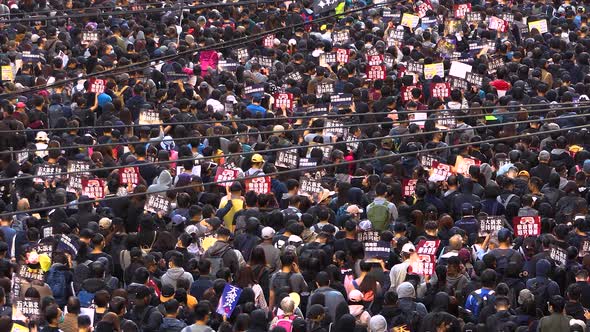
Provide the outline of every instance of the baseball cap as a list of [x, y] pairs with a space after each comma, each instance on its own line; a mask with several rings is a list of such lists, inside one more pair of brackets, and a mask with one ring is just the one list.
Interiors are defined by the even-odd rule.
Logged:
[[102, 229], [106, 229], [110, 228], [112, 224], [112, 220], [108, 218], [105, 217], [99, 220], [99, 228]]
[[197, 226], [195, 225], [190, 225], [185, 228], [185, 232], [189, 234], [196, 234], [198, 230]]
[[411, 242], [407, 242], [409, 243], [404, 244], [401, 251], [403, 253], [408, 253], [415, 252], [415, 247]]
[[372, 226], [372, 223], [368, 220], [364, 220], [359, 223], [359, 228], [364, 231], [366, 231], [371, 230]]
[[167, 284], [166, 284], [162, 286], [162, 288], [160, 298], [160, 302], [164, 303], [170, 300], [174, 297], [175, 291], [174, 289], [171, 285]]
[[530, 175], [528, 171], [522, 170], [524, 171], [520, 171], [517, 176], [519, 177], [522, 176], [526, 177], [530, 177]]
[[511, 234], [509, 230], [505, 228], [504, 228], [498, 231], [498, 241], [503, 242], [507, 241], [510, 238]]
[[43, 141], [47, 142], [49, 140], [48, 137], [47, 133], [43, 131], [39, 131], [41, 132], [38, 132], [35, 139], [37, 140], [35, 141]]
[[252, 157], [251, 161], [254, 163], [264, 162], [264, 161], [263, 157], [259, 154], [254, 154]]
[[261, 237], [264, 239], [269, 239], [273, 238], [275, 234], [275, 230], [273, 228], [269, 227], [264, 227], [261, 232]]
[[186, 220], [186, 218], [184, 216], [176, 214], [176, 215], [173, 216], [171, 221], [173, 225], [177, 226], [185, 222]]
[[23, 102], [19, 102], [16, 104], [16, 108], [26, 108], [26, 104]]

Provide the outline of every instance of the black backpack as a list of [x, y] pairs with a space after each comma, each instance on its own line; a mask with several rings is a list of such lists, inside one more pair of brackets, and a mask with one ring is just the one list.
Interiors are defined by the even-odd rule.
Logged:
[[421, 319], [419, 314], [417, 311], [417, 305], [414, 301], [412, 304], [412, 308], [408, 310], [406, 310], [402, 309], [402, 312], [401, 317], [403, 317], [403, 320], [411, 332], [416, 331], [417, 331], [420, 325], [420, 319]]
[[293, 272], [286, 273], [282, 272], [278, 272], [274, 280], [274, 282], [272, 286], [277, 292], [278, 293], [282, 292], [283, 288], [287, 293], [292, 293], [291, 279]]
[[549, 300], [549, 295], [548, 288], [550, 284], [550, 281], [540, 282], [536, 280], [532, 284], [530, 289], [534, 296], [536, 307], [542, 310], [546, 315], [548, 312], [547, 303]]

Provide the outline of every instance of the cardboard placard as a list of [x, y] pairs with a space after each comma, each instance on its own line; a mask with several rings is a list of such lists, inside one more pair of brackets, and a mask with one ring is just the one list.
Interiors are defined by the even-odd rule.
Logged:
[[353, 99], [352, 94], [342, 93], [338, 93], [340, 94], [331, 95], [330, 98], [331, 105], [334, 107], [346, 107], [352, 105], [352, 103]]
[[516, 236], [521, 236], [525, 237], [532, 236], [536, 236], [540, 235], [541, 229], [541, 221], [539, 216], [523, 216], [521, 217], [514, 217], [513, 220], [514, 231]]
[[144, 210], [147, 212], [157, 214], [158, 212], [162, 212], [165, 215], [169, 214], [171, 207], [171, 203], [167, 198], [165, 194], [159, 193], [154, 194], [148, 194], [144, 207]]
[[414, 195], [417, 183], [417, 179], [403, 179], [403, 190], [404, 196], [410, 197]]
[[101, 199], [105, 197], [105, 183], [103, 179], [92, 179], [82, 178], [82, 189], [83, 195], [85, 195], [92, 199]]
[[472, 71], [472, 66], [461, 62], [456, 61], [452, 61], [450, 69], [449, 72], [449, 76], [457, 77], [463, 79], [465, 79], [467, 73]]
[[236, 180], [240, 171], [233, 169], [229, 169], [219, 166], [218, 168], [217, 166], [216, 174], [214, 180], [216, 182], [221, 182], [216, 184], [219, 186], [224, 187], [230, 186], [232, 182]]
[[271, 57], [265, 56], [261, 56], [257, 58], [259, 64], [264, 68], [272, 68], [273, 63], [273, 59]]
[[446, 111], [442, 111], [435, 117], [437, 118], [436, 122], [437, 126], [442, 126], [446, 128], [455, 128], [456, 126], [456, 119], [452, 116], [450, 112], [445, 110]]
[[466, 158], [461, 156], [457, 156], [456, 161], [455, 167], [455, 171], [457, 174], [461, 174], [465, 176], [465, 177], [469, 177], [469, 170], [470, 166], [479, 166], [481, 163], [481, 161], [477, 159], [473, 158]]
[[548, 31], [548, 27], [547, 20], [540, 20], [536, 21], [528, 22], [528, 25], [529, 31], [533, 31], [531, 30], [536, 29], [541, 33], [547, 33]]
[[366, 69], [366, 73], [368, 81], [369, 80], [381, 80], [385, 79], [386, 75], [386, 69], [385, 65], [378, 65], [374, 66], [368, 65]]
[[138, 123], [141, 125], [157, 125], [162, 124], [162, 120], [160, 119], [160, 115], [158, 111], [152, 110], [141, 110], [139, 116]]
[[139, 180], [140, 176], [139, 169], [136, 165], [132, 167], [128, 167], [120, 168], [119, 171], [119, 182], [122, 184], [127, 184], [131, 183], [131, 184], [135, 185], [139, 184]]
[[407, 65], [407, 72], [417, 73], [418, 74], [422, 74], [424, 71], [424, 64], [416, 62], [408, 62]]
[[263, 46], [266, 48], [272, 48], [274, 47], [274, 43], [275, 35], [273, 34], [272, 34], [265, 36], [263, 39]]
[[504, 226], [505, 220], [504, 216], [486, 216], [486, 217], [479, 219], [479, 236], [484, 236], [488, 234], [492, 234], [497, 231], [505, 227]]
[[299, 190], [302, 193], [308, 194], [309, 195], [318, 194], [323, 191], [322, 190], [321, 181], [315, 178], [306, 176], [302, 176], [299, 181], [300, 185]]
[[19, 267], [18, 273], [17, 271], [17, 276], [28, 281], [36, 280], [39, 281], [43, 281], [44, 279], [44, 274], [43, 270], [39, 269], [34, 270], [30, 269], [29, 269], [27, 265], [24, 264]]
[[442, 62], [440, 63], [436, 63], [424, 65], [424, 78], [428, 80], [433, 78], [434, 76], [438, 76], [442, 78], [444, 78], [444, 66]]
[[404, 13], [401, 20], [401, 25], [409, 28], [413, 28], [417, 27], [419, 22], [420, 18], [419, 16], [407, 13]]
[[348, 63], [350, 54], [350, 50], [349, 49], [337, 48], [336, 50], [335, 48], [336, 58], [336, 62], [341, 63]]
[[465, 3], [467, 4], [462, 4], [454, 5], [453, 7], [454, 17], [457, 18], [461, 19], [465, 18], [465, 14], [472, 11], [472, 8], [471, 3]]
[[567, 260], [567, 251], [564, 249], [555, 245], [551, 245], [549, 256], [554, 262], [558, 265], [564, 266], [566, 264]]
[[446, 181], [448, 177], [452, 174], [452, 166], [450, 165], [441, 163], [437, 161], [433, 162], [432, 167], [430, 171], [430, 174], [429, 181], [435, 182]]
[[59, 235], [59, 240], [57, 248], [60, 252], [61, 251], [68, 253], [73, 257], [74, 257], [78, 254], [79, 246], [80, 246], [78, 241], [73, 239], [69, 236], [64, 234]]
[[437, 252], [441, 242], [440, 240], [420, 240], [418, 244], [416, 246], [416, 253], [420, 254], [421, 255], [436, 255]]
[[106, 80], [100, 79], [98, 79], [93, 77], [89, 79], [89, 92], [99, 94], [105, 93], [104, 92], [106, 88]]
[[269, 177], [259, 177], [257, 178], [247, 179], [243, 182], [245, 182], [245, 188], [246, 192], [250, 191], [254, 191], [257, 194], [266, 194], [270, 193], [271, 189], [271, 178]]
[[82, 184], [82, 176], [73, 174], [75, 175], [70, 175], [68, 179], [68, 183], [66, 187], [66, 191], [72, 193], [81, 193], [83, 189]]
[[280, 167], [288, 169], [297, 169], [299, 160], [299, 155], [297, 149], [290, 149], [288, 150], [284, 150], [278, 151], [277, 156], [275, 163], [275, 167]]
[[299, 161], [299, 168], [306, 168], [313, 167], [317, 166], [317, 161], [313, 160], [312, 160], [309, 158], [300, 158]]
[[248, 96], [252, 96], [256, 94], [263, 94], [264, 92], [264, 85], [262, 84], [255, 84], [253, 85], [245, 86], [244, 89], [244, 94]]
[[57, 164], [41, 164], [36, 170], [34, 181], [34, 182], [38, 183], [42, 183], [46, 180], [51, 181], [57, 178], [56, 174], [60, 173], [61, 171], [60, 166]]
[[291, 79], [298, 82], [304, 79], [300, 72], [296, 71], [294, 71], [287, 74], [286, 78], [289, 79]]
[[446, 83], [439, 83], [431, 84], [430, 89], [430, 94], [431, 98], [446, 98], [450, 96], [451, 88], [449, 82], [444, 82]]
[[488, 63], [488, 73], [491, 74], [495, 74], [497, 69], [498, 68], [504, 65], [504, 60], [501, 58], [497, 58], [499, 59], [494, 59], [489, 62]]
[[293, 101], [293, 97], [294, 98], [292, 93], [280, 93], [275, 95], [274, 100], [274, 108], [277, 109], [281, 109], [284, 107], [288, 110], [292, 110], [294, 105]]

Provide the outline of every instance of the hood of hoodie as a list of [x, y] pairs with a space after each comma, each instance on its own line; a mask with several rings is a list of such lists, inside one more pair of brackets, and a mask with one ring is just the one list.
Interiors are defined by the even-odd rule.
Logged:
[[183, 268], [177, 267], [175, 268], [169, 268], [166, 273], [165, 275], [169, 277], [174, 280], [178, 280], [183, 276], [185, 272]]
[[162, 171], [156, 181], [156, 184], [168, 187], [172, 184], [172, 178], [170, 173], [166, 170], [165, 170], [163, 171]]
[[540, 259], [536, 264], [536, 277], [541, 277], [546, 278], [551, 268], [551, 264], [548, 260], [544, 259]]
[[356, 317], [360, 316], [364, 311], [364, 306], [361, 304], [349, 304], [349, 310], [350, 314]]
[[166, 317], [164, 317], [161, 325], [160, 328], [175, 328], [173, 327], [182, 328], [186, 326], [186, 324], [185, 323], [175, 318]]
[[90, 278], [85, 280], [82, 284], [82, 288], [91, 293], [94, 293], [100, 290], [105, 289], [107, 288], [104, 280], [99, 278]]
[[226, 251], [229, 246], [230, 245], [226, 242], [220, 241], [216, 241], [208, 250], [208, 252], [209, 256], [214, 257], [218, 257], [225, 251]]

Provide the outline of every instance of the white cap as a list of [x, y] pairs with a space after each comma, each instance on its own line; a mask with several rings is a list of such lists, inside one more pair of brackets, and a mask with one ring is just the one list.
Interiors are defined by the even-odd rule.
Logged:
[[37, 43], [40, 38], [41, 37], [37, 34], [33, 34], [31, 37], [31, 41], [34, 43]]
[[368, 220], [364, 220], [359, 223], [359, 228], [364, 231], [367, 231], [371, 229], [372, 227], [372, 223]]
[[189, 234], [197, 233], [197, 229], [198, 230], [196, 225], [190, 225], [185, 228], [185, 232]]
[[104, 217], [99, 220], [99, 227], [102, 229], [106, 229], [110, 228], [112, 224], [112, 220], [108, 218]]
[[415, 252], [415, 247], [411, 242], [407, 242], [409, 243], [404, 244], [401, 251], [403, 253], [408, 253]]
[[49, 140], [48, 137], [47, 133], [43, 131], [39, 131], [36, 136], [36, 140], [38, 141], [42, 141], [47, 142]]
[[295, 235], [291, 235], [288, 239], [287, 243], [292, 244], [298, 245], [303, 243], [303, 241], [300, 236]]
[[275, 230], [273, 228], [269, 227], [264, 227], [261, 232], [261, 235], [263, 239], [271, 239], [273, 238], [275, 234]]

